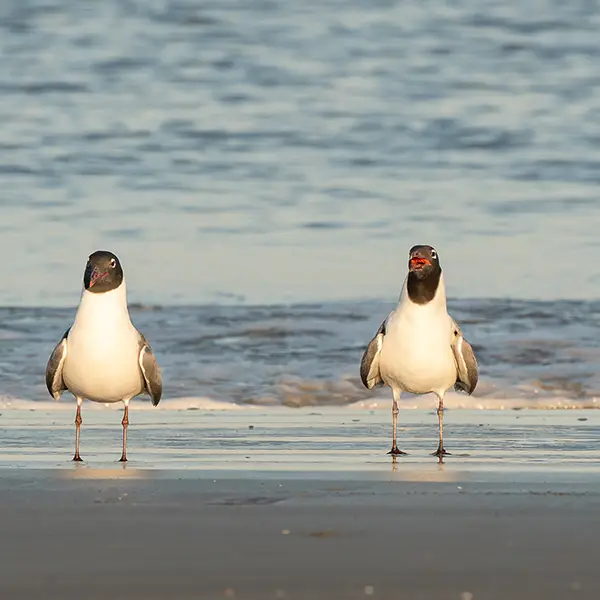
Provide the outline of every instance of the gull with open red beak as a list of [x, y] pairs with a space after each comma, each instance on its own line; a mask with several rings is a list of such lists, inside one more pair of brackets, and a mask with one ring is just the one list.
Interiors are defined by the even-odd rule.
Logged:
[[437, 252], [431, 245], [417, 245], [410, 249], [408, 267], [409, 271], [404, 283], [398, 305], [386, 318], [369, 344], [362, 358], [360, 372], [363, 384], [369, 389], [379, 385], [391, 386], [393, 394], [393, 440], [390, 455], [406, 454], [397, 448], [397, 426], [398, 404], [402, 391], [417, 394], [434, 393], [438, 399], [439, 445], [434, 455], [441, 457], [448, 454], [443, 444], [443, 427], [444, 395], [450, 387], [472, 394], [478, 382], [478, 366], [472, 348], [464, 338], [458, 325], [447, 312], [446, 297], [444, 279]]
[[76, 426], [75, 461], [81, 461], [79, 446], [81, 419], [81, 406], [84, 399], [105, 403], [124, 402], [122, 461], [128, 461], [126, 452], [129, 402], [135, 396], [144, 393], [149, 395], [154, 406], [158, 405], [162, 394], [162, 377], [151, 348], [144, 336], [134, 327], [130, 319], [127, 303], [125, 279], [121, 264], [116, 255], [107, 251], [98, 251], [90, 255], [84, 272], [82, 296], [73, 326], [67, 330], [51, 354], [46, 371], [46, 384], [51, 395], [58, 400], [64, 390], [70, 391], [77, 401]]

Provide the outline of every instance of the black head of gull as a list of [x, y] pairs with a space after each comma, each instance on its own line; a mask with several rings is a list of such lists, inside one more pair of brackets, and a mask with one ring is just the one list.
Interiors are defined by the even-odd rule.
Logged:
[[439, 284], [442, 271], [437, 252], [432, 246], [426, 245], [417, 245], [412, 247], [409, 253], [409, 274], [407, 280], [407, 289], [408, 295], [411, 301], [417, 304], [425, 304], [431, 301], [435, 297]]
[[94, 293], [105, 293], [113, 290], [119, 287], [123, 281], [123, 270], [117, 256], [109, 251], [97, 251], [89, 256], [84, 275], [84, 286], [87, 291]]

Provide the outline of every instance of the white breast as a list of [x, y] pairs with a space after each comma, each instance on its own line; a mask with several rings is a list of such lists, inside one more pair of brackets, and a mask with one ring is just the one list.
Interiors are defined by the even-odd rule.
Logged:
[[380, 358], [380, 372], [385, 383], [401, 390], [420, 394], [432, 392], [443, 394], [456, 381], [456, 367], [451, 346], [452, 336], [451, 320], [447, 312], [443, 275], [436, 296], [431, 302], [421, 305], [413, 303], [408, 297], [405, 283], [398, 307], [391, 314], [388, 320]]
[[143, 391], [143, 380], [139, 365], [139, 349], [138, 332], [130, 321], [126, 299], [125, 281], [115, 290], [101, 294], [84, 291], [76, 317], [67, 339], [68, 352], [63, 371], [63, 378], [68, 388], [74, 395], [98, 402], [115, 402], [131, 398]]

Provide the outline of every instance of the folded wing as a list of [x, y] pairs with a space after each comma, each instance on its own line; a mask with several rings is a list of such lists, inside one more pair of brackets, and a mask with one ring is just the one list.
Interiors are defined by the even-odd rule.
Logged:
[[139, 363], [144, 382], [145, 391], [148, 393], [154, 406], [158, 405], [162, 395], [162, 376], [154, 355], [150, 345], [141, 333], [139, 335], [140, 346]]
[[360, 372], [362, 382], [366, 388], [371, 389], [376, 386], [384, 384], [379, 368], [380, 355], [384, 337], [386, 320], [381, 325], [374, 338], [370, 341], [361, 361]]
[[456, 391], [463, 391], [470, 395], [475, 390], [478, 380], [478, 365], [472, 347], [463, 336], [458, 324], [452, 318], [452, 348], [457, 369], [457, 379], [454, 387]]
[[63, 379], [63, 368], [67, 353], [67, 340], [69, 329], [68, 329], [54, 349], [48, 361], [45, 376], [47, 388], [50, 394], [55, 400], [59, 399], [63, 391], [67, 389]]

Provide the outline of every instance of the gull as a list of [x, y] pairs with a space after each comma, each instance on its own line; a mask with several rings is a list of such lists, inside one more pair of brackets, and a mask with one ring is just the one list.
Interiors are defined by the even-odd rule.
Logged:
[[127, 461], [126, 449], [129, 403], [132, 398], [143, 393], [148, 394], [154, 406], [158, 405], [162, 394], [162, 376], [149, 343], [131, 322], [127, 304], [125, 277], [120, 261], [112, 252], [98, 250], [89, 256], [84, 274], [82, 295], [73, 325], [67, 330], [51, 354], [46, 371], [46, 383], [49, 393], [58, 401], [63, 391], [68, 390], [77, 401], [75, 454], [73, 461], [82, 461], [79, 449], [81, 419], [81, 406], [84, 399], [105, 403], [124, 402], [122, 455], [120, 461]]
[[439, 444], [434, 456], [448, 455], [443, 443], [443, 426], [444, 396], [449, 387], [471, 394], [477, 385], [478, 377], [478, 365], [471, 346], [464, 337], [456, 321], [448, 314], [444, 279], [437, 252], [431, 245], [416, 245], [409, 252], [409, 271], [404, 282], [398, 305], [383, 322], [364, 353], [361, 361], [360, 374], [364, 386], [369, 389], [383, 384], [392, 388], [393, 442], [389, 454], [395, 455], [406, 454], [397, 448], [397, 425], [398, 405], [402, 391], [417, 394], [434, 393], [438, 399]]

